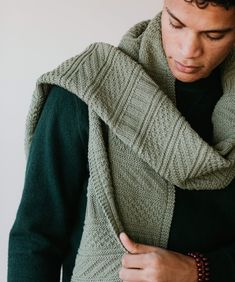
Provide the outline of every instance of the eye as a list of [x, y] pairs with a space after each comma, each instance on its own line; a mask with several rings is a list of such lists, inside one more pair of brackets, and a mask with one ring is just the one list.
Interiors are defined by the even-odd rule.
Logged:
[[220, 40], [223, 38], [224, 38], [225, 35], [223, 34], [221, 35], [209, 34], [210, 33], [206, 34], [207, 38], [213, 41]]
[[181, 29], [183, 27], [180, 25], [173, 24], [169, 19], [169, 25], [173, 28], [177, 29]]

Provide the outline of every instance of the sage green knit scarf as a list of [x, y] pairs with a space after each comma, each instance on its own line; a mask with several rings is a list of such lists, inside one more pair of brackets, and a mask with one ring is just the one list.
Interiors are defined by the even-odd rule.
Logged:
[[[174, 209], [175, 185], [183, 189], [212, 190], [225, 188], [235, 176], [235, 70], [235, 56], [234, 49], [223, 64], [222, 80], [224, 93], [215, 108], [212, 117], [214, 133], [213, 146], [209, 146], [191, 127], [175, 106], [174, 79], [168, 67], [161, 40], [161, 13], [151, 20], [138, 23], [124, 35], [118, 47], [103, 43], [93, 43], [80, 54], [64, 62], [54, 70], [42, 75], [37, 82], [27, 120], [25, 145], [27, 156], [40, 113], [53, 83], [58, 85], [77, 95], [89, 105], [89, 155], [90, 176], [88, 186], [86, 215], [83, 234], [73, 273], [72, 281], [119, 281], [118, 272], [121, 265], [121, 257], [125, 251], [118, 238], [118, 234], [124, 230], [134, 241], [166, 248]], [[104, 127], [108, 127], [108, 142], [105, 141]]]

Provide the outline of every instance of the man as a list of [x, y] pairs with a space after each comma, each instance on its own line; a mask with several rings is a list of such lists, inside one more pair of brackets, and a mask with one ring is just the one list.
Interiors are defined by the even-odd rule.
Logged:
[[[231, 53], [235, 43], [235, 1], [205, 1], [165, 0], [162, 14], [151, 21], [141, 23], [125, 35], [117, 50], [110, 46], [94, 44], [79, 56], [64, 64], [54, 72], [41, 78], [36, 98], [41, 99], [40, 93], [51, 91], [36, 124], [28, 159], [24, 192], [15, 223], [11, 231], [9, 243], [9, 264], [8, 281], [59, 281], [60, 268], [63, 264], [63, 281], [83, 281], [119, 281], [118, 277], [124, 281], [172, 281], [176, 282], [213, 281], [235, 281], [235, 254], [234, 181], [233, 132], [234, 128], [233, 103], [234, 57]], [[31, 112], [28, 120], [33, 124], [37, 112]], [[47, 84], [59, 85], [47, 90]], [[89, 167], [87, 157], [87, 146], [89, 146]], [[87, 201], [84, 195], [87, 188]], [[85, 219], [83, 233], [81, 228]], [[211, 276], [207, 263], [208, 258]]]
[[[218, 3], [209, 3], [209, 1], [187, 1], [165, 0], [162, 16], [162, 33], [164, 49], [166, 53], [168, 64], [175, 78], [184, 82], [191, 82], [208, 77], [215, 68], [222, 63], [228, 54], [234, 46], [235, 38], [235, 11], [234, 7], [227, 10], [220, 5], [227, 5], [226, 1], [218, 1]], [[123, 267], [120, 274], [121, 278], [126, 281], [197, 281], [197, 272], [194, 271], [194, 266], [190, 264], [189, 259], [178, 254], [151, 247], [135, 244], [123, 236], [123, 241], [130, 252], [137, 255], [126, 255], [123, 259]], [[231, 277], [227, 277], [225, 272], [224, 279], [216, 277], [216, 281], [235, 281], [235, 276]], [[202, 5], [201, 9], [197, 7], [198, 3]], [[140, 270], [135, 270], [135, 268], [140, 268]], [[235, 187], [233, 183], [232, 190]], [[233, 261], [233, 267], [235, 266]]]

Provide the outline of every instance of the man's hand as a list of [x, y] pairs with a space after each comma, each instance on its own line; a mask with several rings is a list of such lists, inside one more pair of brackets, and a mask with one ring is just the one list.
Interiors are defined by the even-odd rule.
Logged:
[[119, 237], [123, 245], [129, 253], [124, 255], [122, 259], [122, 267], [119, 273], [120, 279], [126, 282], [130, 281], [139, 282], [197, 282], [197, 267], [194, 259], [188, 256], [172, 251], [157, 247], [142, 244], [138, 244], [132, 241], [125, 233], [121, 233]]

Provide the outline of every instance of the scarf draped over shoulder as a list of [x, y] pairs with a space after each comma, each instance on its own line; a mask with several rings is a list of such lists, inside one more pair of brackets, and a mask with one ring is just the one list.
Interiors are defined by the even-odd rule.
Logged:
[[[42, 75], [38, 78], [27, 118], [25, 143], [26, 157], [28, 153], [41, 111], [52, 86], [57, 85], [68, 90], [87, 103], [89, 110], [89, 150], [88, 155], [90, 171], [87, 198], [87, 207], [83, 234], [74, 269], [72, 281], [119, 281], [118, 274], [122, 256], [125, 251], [117, 237], [120, 232], [125, 231], [138, 242], [166, 247], [174, 209], [175, 193], [175, 184], [182, 189], [195, 190], [209, 190], [224, 189], [233, 180], [235, 173], [235, 54], [233, 49], [222, 65], [222, 74], [223, 94], [216, 105], [212, 116], [213, 130], [213, 144], [209, 146], [194, 130], [175, 106], [174, 78], [169, 69], [161, 41], [161, 12], [151, 20], [141, 22], [128, 30], [117, 47], [104, 43], [92, 43], [82, 53], [67, 60], [54, 69]], [[104, 124], [108, 129], [108, 145], [104, 139]]]

